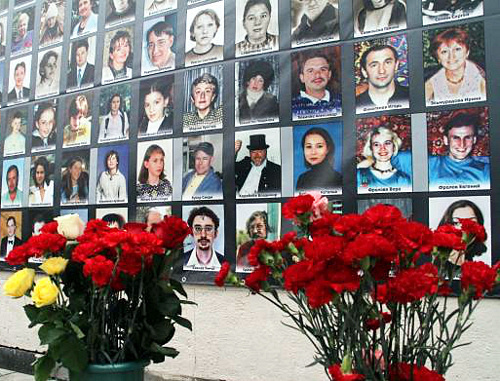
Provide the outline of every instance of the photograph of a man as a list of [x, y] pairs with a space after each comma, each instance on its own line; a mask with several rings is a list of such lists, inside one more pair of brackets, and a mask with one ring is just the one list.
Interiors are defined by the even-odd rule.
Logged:
[[17, 225], [16, 218], [10, 214], [6, 221], [6, 227], [7, 235], [1, 239], [0, 248], [0, 257], [5, 258], [10, 252], [13, 248], [22, 244], [21, 239], [17, 237], [16, 233], [17, 229]]
[[[184, 132], [192, 132], [202, 130], [215, 129], [222, 128], [223, 116], [223, 110], [222, 103], [218, 102], [219, 96], [222, 92], [220, 86], [222, 81], [218, 81], [215, 75], [209, 72], [205, 72], [194, 79], [190, 87], [190, 98], [185, 100], [185, 112], [183, 116], [183, 128]], [[190, 73], [186, 72], [186, 84], [189, 83]], [[222, 72], [219, 78], [222, 79]]]
[[398, 81], [398, 71], [400, 63], [397, 49], [390, 44], [374, 43], [362, 52], [360, 62], [360, 69], [362, 76], [362, 81], [365, 90], [356, 96], [356, 111], [358, 114], [377, 110], [387, 110], [397, 108], [409, 108], [409, 92], [407, 86], [402, 86]]
[[[444, 145], [442, 153], [432, 153], [433, 141], [429, 141], [430, 150], [429, 155], [429, 191], [447, 191], [471, 189], [490, 189], [490, 163], [488, 133], [489, 127], [480, 116], [477, 108], [467, 110], [456, 110], [452, 112], [443, 112], [442, 118], [448, 119], [441, 130], [442, 134], [441, 138]], [[437, 127], [428, 116], [428, 129], [429, 139], [434, 139], [432, 132]]]
[[34, 126], [32, 134], [32, 152], [50, 150], [55, 148], [57, 138], [56, 125], [56, 105], [52, 102], [46, 102], [36, 105], [35, 107]]
[[21, 207], [23, 200], [23, 192], [19, 187], [23, 182], [24, 159], [16, 159], [12, 160], [6, 160], [3, 164], [4, 172], [3, 191], [1, 201], [1, 207], [4, 208]]
[[34, 25], [33, 21], [31, 17], [34, 13], [35, 8], [30, 8], [22, 11], [14, 16], [11, 50], [12, 54], [19, 54], [32, 49], [32, 45], [33, 39], [33, 29]]
[[195, 208], [190, 211], [187, 223], [191, 230], [194, 243], [194, 249], [184, 252], [184, 263], [183, 270], [200, 271], [219, 271], [225, 254], [215, 251], [215, 242], [218, 236], [218, 232], [220, 221], [216, 213], [211, 209], [205, 206]]
[[[215, 159], [214, 154], [215, 150], [213, 144], [207, 141], [203, 141], [196, 145], [192, 154], [194, 158], [194, 168], [186, 173], [183, 178], [182, 184], [183, 200], [222, 198], [222, 182], [220, 173], [215, 171], [213, 166]], [[220, 140], [220, 147], [222, 147], [222, 138]]]
[[[267, 159], [268, 150], [270, 146], [266, 143], [266, 134], [255, 134], [249, 136], [249, 143], [246, 147], [250, 154], [235, 163], [235, 180], [237, 195], [240, 197], [249, 197], [272, 196], [280, 194], [281, 188], [281, 165], [275, 163]], [[237, 157], [242, 145], [242, 140], [238, 139], [235, 142], [235, 155]], [[279, 136], [278, 139], [273, 141], [280, 141]]]
[[[257, 210], [252, 213], [246, 222], [246, 232], [249, 239], [243, 243], [238, 247], [236, 261], [236, 272], [249, 272], [253, 270], [253, 268], [248, 262], [248, 255], [256, 240], [263, 239], [267, 239], [270, 228], [268, 221], [268, 215], [266, 211], [262, 210]], [[237, 205], [240, 207], [244, 205]]]
[[30, 80], [31, 60], [24, 57], [18, 60], [13, 61], [12, 60], [10, 64], [11, 70], [10, 87], [11, 89], [8, 94], [8, 103], [14, 103], [19, 102], [28, 101], [30, 96], [30, 90], [29, 86]]
[[173, 14], [151, 20], [147, 20], [144, 24], [144, 44], [145, 48], [142, 52], [142, 75], [149, 74], [154, 72], [171, 70], [175, 69], [175, 56], [174, 50], [175, 32], [174, 27], [176, 24], [176, 14]]
[[340, 72], [340, 47], [329, 47], [327, 48], [310, 50], [305, 52], [296, 53], [292, 55], [292, 81], [294, 81], [292, 87], [292, 120], [298, 120], [337, 116], [341, 115], [342, 110], [341, 99], [341, 94], [339, 90], [338, 79]]
[[325, 42], [339, 39], [339, 24], [338, 9], [332, 4], [335, 2], [328, 0], [291, 0], [292, 19], [291, 24], [292, 34], [291, 39], [292, 47], [320, 42]]
[[[95, 72], [95, 65], [89, 61], [90, 55], [92, 57], [91, 61], [93, 62], [95, 54], [95, 37], [91, 37], [75, 41], [71, 44], [70, 60], [69, 65], [69, 70], [67, 78], [67, 89], [79, 89], [85, 87], [89, 87], [93, 85]], [[92, 51], [90, 50], [92, 45]]]

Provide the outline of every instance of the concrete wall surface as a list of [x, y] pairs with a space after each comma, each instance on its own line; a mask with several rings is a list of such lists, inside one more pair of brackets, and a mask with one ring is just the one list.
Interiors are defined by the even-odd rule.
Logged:
[[[244, 289], [221, 289], [210, 286], [186, 286], [189, 298], [199, 305], [185, 307], [185, 315], [193, 324], [193, 333], [180, 326], [171, 345], [179, 349], [180, 355], [174, 360], [168, 359], [163, 363], [150, 365], [149, 369], [156, 375], [194, 377], [231, 381], [316, 381], [327, 380], [323, 370], [320, 366], [305, 368], [313, 359], [313, 346], [297, 332], [282, 325], [283, 316], [280, 311], [258, 296], [251, 295]], [[456, 381], [498, 381], [500, 376], [500, 331], [497, 327], [500, 314], [500, 300], [489, 299], [481, 302], [473, 317], [474, 325], [463, 336], [462, 343], [473, 341], [471, 345], [453, 351], [455, 364], [448, 373], [446, 379]], [[28, 322], [22, 307], [28, 300], [14, 300], [2, 295], [0, 299], [0, 345], [40, 351], [36, 329], [27, 330]], [[10, 273], [0, 273], [0, 286]]]

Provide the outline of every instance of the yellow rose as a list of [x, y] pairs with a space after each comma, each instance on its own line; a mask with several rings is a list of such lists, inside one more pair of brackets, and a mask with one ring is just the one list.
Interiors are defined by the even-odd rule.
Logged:
[[56, 285], [51, 281], [50, 277], [45, 277], [37, 281], [31, 295], [32, 299], [38, 308], [48, 305], [53, 304], [57, 299], [59, 291]]
[[40, 267], [43, 271], [49, 275], [55, 275], [59, 274], [64, 271], [68, 262], [68, 259], [65, 259], [61, 257], [54, 257], [47, 259]]
[[15, 273], [5, 282], [3, 287], [5, 295], [7, 295], [18, 298], [24, 295], [32, 286], [35, 274], [34, 269], [25, 268]]
[[80, 218], [78, 214], [68, 214], [70, 215], [61, 216], [54, 218], [58, 224], [57, 232], [70, 240], [74, 240], [83, 233], [84, 229], [84, 222]]

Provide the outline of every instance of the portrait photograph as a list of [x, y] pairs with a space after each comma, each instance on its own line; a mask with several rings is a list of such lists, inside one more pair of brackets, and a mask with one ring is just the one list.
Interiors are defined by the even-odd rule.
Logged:
[[372, 117], [356, 120], [357, 140], [356, 144], [357, 178], [357, 194], [412, 192], [412, 154], [411, 131], [411, 120], [410, 115], [396, 115], [386, 116]]
[[20, 158], [3, 160], [2, 175], [1, 208], [13, 208], [22, 207], [24, 199], [23, 192], [25, 191], [24, 187], [25, 157]]
[[140, 104], [139, 112], [138, 135], [141, 138], [155, 136], [168, 135], [173, 133], [174, 109], [174, 75], [166, 75], [168, 76], [159, 77], [149, 80], [144, 80], [140, 82], [139, 106]]
[[63, 152], [61, 166], [61, 185], [60, 187], [61, 205], [88, 204], [89, 200], [90, 159], [90, 150], [77, 150], [75, 151]]
[[387, 205], [391, 205], [397, 207], [401, 212], [405, 219], [412, 220], [413, 216], [413, 212], [412, 199], [408, 198], [385, 198], [381, 199], [365, 199], [357, 200], [357, 212], [360, 214], [364, 213], [368, 209], [378, 204]]
[[101, 84], [107, 84], [113, 82], [120, 81], [132, 78], [133, 58], [133, 54], [132, 50], [133, 44], [133, 26], [126, 27], [122, 27], [119, 29], [106, 32], [104, 36], [103, 63]]
[[62, 51], [62, 45], [45, 51], [39, 52], [38, 57], [38, 67], [36, 79], [35, 98], [38, 99], [59, 94], [61, 67], [62, 61], [61, 57]]
[[7, 39], [7, 34], [6, 36], [7, 30], [7, 23], [8, 19], [7, 16], [2, 16], [4, 17], [0, 17], [0, 59], [1, 59], [5, 58]]
[[[50, 222], [53, 222], [54, 213], [52, 208], [48, 208], [44, 209], [34, 209], [28, 211], [28, 215], [30, 230], [30, 236], [36, 236], [42, 234], [41, 230], [44, 226]], [[36, 258], [30, 258], [33, 259], [38, 259]]]
[[124, 225], [128, 222], [128, 208], [124, 207], [115, 207], [111, 208], [96, 208], [96, 218], [101, 219], [107, 223], [108, 227], [113, 228], [123, 229]]
[[282, 174], [281, 167], [281, 133], [279, 128], [270, 128], [270, 129], [239, 131], [235, 132], [235, 175], [236, 197], [240, 199], [247, 198], [258, 198], [281, 197]]
[[407, 27], [407, 0], [353, 0], [354, 32], [354, 37], [360, 37], [404, 29]]
[[182, 201], [195, 200], [223, 199], [223, 186], [222, 182], [223, 176], [223, 134], [212, 134], [210, 135], [203, 135], [191, 136], [183, 139], [183, 167], [182, 190]]
[[359, 114], [378, 111], [385, 111], [395, 109], [404, 109], [409, 108], [409, 78], [408, 55], [408, 45], [406, 35], [398, 35], [389, 37], [354, 43], [355, 59], [354, 63], [356, 86], [355, 92], [356, 96], [356, 113]]
[[223, 121], [223, 106], [222, 102], [223, 96], [223, 65], [217, 65], [208, 67], [194, 69], [185, 71], [184, 78], [184, 102], [183, 125], [183, 132], [196, 132], [215, 129], [221, 129]]
[[0, 243], [0, 260], [4, 261], [7, 256], [12, 250], [14, 247], [19, 246], [23, 243], [22, 238], [22, 211], [4, 211], [0, 213], [0, 234], [1, 238]]
[[453, 21], [475, 17], [483, 16], [483, 0], [422, 0], [422, 9], [423, 25], [428, 25], [438, 23]]
[[209, 271], [214, 272], [219, 271], [223, 261], [225, 260], [224, 251], [224, 205], [209, 205], [183, 206], [182, 211], [182, 218], [188, 225], [193, 233], [187, 236], [184, 242], [183, 271]]
[[165, 12], [177, 9], [177, 0], [145, 0], [144, 5], [144, 17], [148, 17], [159, 14]]
[[236, 20], [235, 53], [236, 57], [270, 52], [279, 50], [279, 30], [278, 15], [279, 13], [278, 0], [245, 0], [236, 2]]
[[458, 228], [461, 228], [460, 219], [469, 219], [483, 226], [486, 234], [486, 240], [482, 242], [477, 241], [473, 243], [464, 251], [452, 251], [446, 263], [446, 267], [452, 270], [460, 269], [461, 265], [466, 261], [482, 261], [489, 265], [492, 263], [491, 258], [491, 234], [492, 236], [491, 223], [490, 196], [470, 196], [466, 197], [451, 197], [429, 198], [429, 228], [434, 229], [444, 225], [453, 225]]
[[311, 126], [296, 126], [293, 128], [294, 172], [295, 196], [310, 191], [319, 191], [323, 195], [327, 195], [342, 194], [342, 179], [343, 126], [342, 122], [334, 122], [336, 123], [322, 124]]
[[71, 39], [80, 37], [97, 32], [98, 24], [99, 0], [72, 0], [71, 23]]
[[129, 139], [130, 121], [130, 115], [132, 104], [132, 91], [131, 84], [121, 84], [101, 89], [99, 101], [99, 134], [98, 141], [99, 143], [123, 140]]
[[290, 0], [291, 8], [291, 42], [292, 48], [302, 46], [339, 40], [339, 21], [340, 23], [338, 8], [339, 4], [339, 0], [318, 0], [314, 1]]
[[63, 138], [63, 148], [75, 147], [78, 146], [89, 145], [91, 140], [92, 124], [92, 112], [91, 108], [93, 103], [93, 92], [87, 92], [69, 96], [65, 98]]
[[32, 152], [38, 152], [52, 150], [56, 149], [57, 135], [57, 99], [52, 99], [54, 100], [39, 103], [34, 106], [34, 112], [32, 132]]
[[185, 64], [186, 67], [223, 60], [224, 46], [224, 3], [222, 0], [202, 6], [193, 8], [187, 10], [186, 23]]
[[54, 192], [55, 170], [55, 154], [48, 154], [31, 157], [29, 187], [29, 207], [42, 207], [53, 206], [54, 202]]
[[177, 42], [176, 34], [177, 24], [177, 13], [168, 14], [168, 15], [145, 20], [143, 24], [143, 38], [141, 64], [141, 74], [142, 76], [158, 72], [166, 71], [175, 69], [176, 64], [175, 62], [176, 58]]
[[427, 113], [427, 139], [428, 143], [429, 191], [461, 191], [485, 189], [490, 189], [490, 136], [489, 111], [487, 107], [463, 109]]
[[28, 122], [28, 107], [27, 106], [10, 109], [5, 113], [2, 114], [2, 117], [6, 123], [4, 121], [4, 135], [5, 137], [3, 155], [4, 157], [22, 154], [26, 153], [26, 137]]
[[46, 0], [42, 2], [41, 10], [40, 31], [40, 47], [44, 47], [62, 42], [64, 31], [65, 7], [66, 7], [65, 0]]
[[145, 202], [160, 202], [171, 201], [172, 197], [173, 162], [172, 143], [172, 139], [165, 139], [163, 140], [140, 142], [137, 146], [137, 181], [136, 190], [138, 203]]
[[255, 268], [248, 263], [248, 255], [252, 246], [254, 245], [256, 240], [263, 239], [269, 241], [273, 241], [280, 238], [281, 224], [281, 205], [278, 203], [263, 203], [255, 204], [236, 204], [236, 272], [245, 273], [251, 273]]
[[163, 205], [161, 206], [138, 206], [136, 209], [136, 213], [135, 222], [147, 224], [147, 228], [149, 232], [153, 225], [162, 221], [165, 216], [172, 216], [172, 210], [171, 206], [167, 206]]
[[341, 77], [341, 51], [340, 46], [330, 46], [322, 48], [306, 50], [295, 53], [291, 55], [292, 63], [291, 77], [292, 91], [292, 121], [342, 116]]
[[129, 148], [127, 144], [115, 145], [101, 147], [98, 149], [96, 195], [96, 203], [126, 203], [128, 199], [129, 153]]
[[28, 52], [32, 50], [34, 30], [35, 6], [19, 10], [13, 14], [13, 17], [11, 31], [11, 53], [13, 56]]
[[449, 104], [466, 103], [483, 101], [487, 100], [486, 86], [485, 46], [484, 35], [484, 24], [480, 22], [467, 24], [453, 27], [427, 30], [423, 32], [423, 51], [426, 106], [437, 106]]
[[9, 83], [8, 90], [8, 104], [11, 104], [23, 102], [27, 102], [30, 98], [30, 90], [31, 66], [32, 58], [30, 55], [19, 58], [10, 61]]
[[105, 26], [110, 27], [118, 25], [123, 23], [132, 21], [135, 19], [136, 1], [134, 0], [106, 0], [106, 11]]
[[67, 70], [67, 79], [66, 90], [67, 92], [85, 89], [93, 86], [95, 77], [95, 67], [96, 45], [96, 36], [91, 36], [72, 41], [70, 45]]
[[254, 124], [265, 124], [279, 122], [279, 56], [266, 56], [265, 58], [255, 59], [244, 61], [235, 62], [235, 125], [240, 126]]

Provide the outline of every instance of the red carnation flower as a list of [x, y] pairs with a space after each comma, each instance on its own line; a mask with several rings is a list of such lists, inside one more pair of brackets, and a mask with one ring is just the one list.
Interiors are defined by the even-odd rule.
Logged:
[[442, 225], [436, 229], [436, 230], [433, 234], [433, 246], [449, 249], [460, 250], [465, 250], [466, 244], [462, 239], [462, 231], [458, 229], [451, 225]]
[[386, 229], [391, 228], [397, 223], [404, 221], [401, 211], [395, 206], [382, 204], [378, 204], [367, 209], [363, 214], [363, 217], [367, 219], [376, 229]]
[[257, 267], [254, 271], [247, 276], [245, 280], [245, 284], [251, 289], [256, 292], [259, 292], [261, 288], [261, 282], [267, 281], [267, 279], [271, 272], [271, 270], [268, 266], [262, 265]]
[[325, 280], [316, 280], [309, 284], [305, 287], [305, 291], [309, 304], [311, 308], [318, 308], [330, 302], [333, 298], [333, 293], [329, 282]]
[[344, 261], [347, 263], [353, 263], [367, 257], [379, 258], [387, 262], [393, 261], [396, 257], [398, 253], [392, 242], [379, 235], [371, 233], [365, 233], [357, 236], [355, 240], [349, 243], [344, 253]]
[[486, 291], [491, 291], [494, 286], [497, 275], [496, 268], [493, 268], [481, 261], [474, 262], [470, 261], [466, 261], [461, 267], [462, 271], [461, 282], [461, 286], [463, 290], [468, 290], [473, 286], [474, 294], [474, 299], [481, 299]]
[[312, 211], [312, 207], [315, 200], [314, 197], [308, 194], [297, 196], [292, 198], [285, 203], [282, 208], [282, 213], [285, 218], [293, 220], [297, 220], [297, 218], [303, 215]]
[[130, 223], [126, 223], [123, 228], [130, 233], [138, 233], [146, 231], [148, 225], [144, 223], [132, 222], [128, 222]]
[[72, 252], [72, 260], [78, 262], [84, 263], [86, 259], [87, 259], [96, 255], [103, 250], [103, 246], [98, 240], [90, 242], [80, 243], [76, 246]]
[[39, 257], [47, 253], [55, 253], [59, 252], [64, 249], [67, 241], [65, 237], [59, 234], [52, 234], [42, 233], [42, 234], [30, 237], [27, 243], [29, 244], [31, 254], [34, 256]]
[[365, 376], [357, 373], [353, 373], [345, 374], [343, 373], [340, 365], [338, 364], [334, 364], [328, 368], [328, 370], [334, 381], [361, 381], [365, 380]]
[[85, 264], [83, 268], [83, 272], [86, 277], [91, 276], [92, 280], [96, 286], [101, 287], [106, 286], [110, 282], [114, 266], [114, 263], [110, 260], [101, 255], [96, 255], [98, 256], [85, 260]]
[[26, 264], [29, 258], [33, 257], [32, 256], [29, 249], [29, 245], [27, 243], [17, 246], [15, 246], [9, 253], [6, 258], [7, 263], [12, 266]]
[[305, 256], [310, 259], [314, 261], [319, 261], [328, 260], [339, 256], [342, 252], [344, 244], [344, 239], [339, 236], [319, 236], [308, 242], [304, 246]]
[[[433, 238], [432, 231], [426, 226], [418, 222], [410, 221], [403, 221], [395, 225], [393, 229], [393, 235], [395, 243], [398, 249], [404, 252], [409, 252], [418, 251], [422, 253], [429, 253], [433, 247]], [[413, 257], [414, 262], [419, 258]]]
[[322, 271], [323, 267], [314, 265], [313, 261], [307, 260], [303, 260], [288, 267], [283, 271], [284, 285], [285, 289], [294, 293], [297, 294], [299, 290], [304, 288], [309, 282], [316, 278], [318, 271]]
[[381, 312], [378, 318], [367, 319], [365, 323], [366, 327], [370, 330], [374, 330], [378, 329], [381, 325], [382, 321], [385, 323], [389, 323], [392, 319], [392, 316], [390, 312]]
[[47, 223], [39, 230], [43, 233], [49, 234], [53, 234], [57, 233], [58, 224], [57, 221], [53, 221], [48, 223]]
[[364, 216], [356, 214], [345, 214], [334, 223], [334, 229], [348, 239], [352, 239], [361, 233], [366, 232], [370, 230], [371, 223]]
[[222, 287], [224, 286], [224, 283], [226, 278], [229, 273], [230, 269], [230, 263], [226, 261], [221, 265], [221, 268], [219, 272], [215, 278], [214, 282], [217, 286]]
[[309, 228], [310, 235], [314, 238], [320, 236], [327, 235], [331, 234], [335, 224], [337, 220], [341, 218], [341, 214], [336, 214], [329, 212], [325, 212], [322, 217], [312, 222]]
[[360, 278], [358, 274], [358, 270], [346, 265], [339, 261], [335, 261], [330, 263], [325, 273], [325, 278], [329, 283], [331, 289], [340, 294], [345, 291], [353, 292], [359, 289], [360, 285]]
[[433, 294], [437, 292], [439, 280], [437, 267], [430, 263], [426, 263], [419, 267], [407, 269], [397, 274], [396, 277], [389, 279], [387, 287], [387, 293], [388, 300], [404, 304], [413, 302], [421, 299], [428, 294]]
[[486, 238], [486, 234], [484, 226], [470, 219], [466, 218], [467, 219], [459, 219], [461, 227], [461, 230], [467, 234], [468, 235], [473, 235], [477, 241], [484, 242]]
[[162, 246], [166, 249], [174, 249], [180, 247], [184, 241], [186, 237], [190, 232], [188, 225], [181, 218], [174, 216], [166, 216], [160, 223], [154, 224], [151, 231], [162, 241]]
[[445, 381], [445, 378], [440, 374], [423, 366], [419, 366], [415, 364], [402, 363], [398, 363], [391, 366], [389, 370], [389, 377], [390, 381]]

